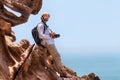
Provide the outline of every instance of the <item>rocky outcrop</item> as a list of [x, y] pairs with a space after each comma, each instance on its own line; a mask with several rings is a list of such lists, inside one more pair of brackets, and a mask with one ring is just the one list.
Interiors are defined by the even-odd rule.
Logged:
[[[0, 76], [1, 80], [101, 80], [93, 73], [92, 73], [86, 76], [83, 76], [79, 77], [75, 72], [70, 69], [66, 67], [65, 68], [63, 71], [63, 75], [61, 77], [60, 75], [56, 70], [55, 72], [55, 68], [57, 64], [54, 64], [54, 60], [53, 60], [51, 55], [49, 53], [46, 48], [39, 47], [35, 45], [31, 45], [26, 39], [22, 40], [17, 44], [13, 42], [14, 37], [13, 37], [6, 35], [5, 34], [4, 29], [3, 31], [0, 27]], [[65, 72], [65, 76], [64, 74]]]
[[[11, 27], [27, 22], [28, 19], [30, 14], [37, 14], [41, 8], [42, 4], [42, 0], [0, 0], [0, 80], [100, 80], [94, 73], [88, 74], [90, 75], [80, 76], [82, 77], [77, 76], [76, 72], [70, 69], [65, 66], [64, 67], [62, 70], [58, 70], [62, 73], [59, 73], [57, 69], [57, 64], [55, 64], [54, 60], [47, 50], [48, 49], [37, 46], [34, 44], [30, 44], [30, 42], [28, 40], [24, 39], [19, 42], [20, 43], [15, 43], [13, 42], [17, 39], [16, 38], [13, 31], [12, 32]], [[17, 16], [11, 12], [8, 11], [5, 7], [5, 6], [13, 10], [14, 11], [18, 12], [22, 15], [21, 16]]]
[[[0, 0], [0, 19], [2, 19], [9, 23], [11, 23], [11, 26], [14, 26], [27, 22], [28, 18], [29, 18], [30, 14], [34, 14], [34, 15], [38, 13], [41, 8], [42, 4], [42, 0]], [[12, 12], [8, 10], [8, 8], [20, 14], [19, 16], [18, 16]]]

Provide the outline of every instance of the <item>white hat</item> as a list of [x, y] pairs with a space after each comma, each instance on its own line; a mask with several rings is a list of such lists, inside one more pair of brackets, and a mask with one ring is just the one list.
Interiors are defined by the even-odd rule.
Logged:
[[49, 15], [49, 16], [51, 15], [47, 12], [45, 12], [41, 15], [43, 16], [45, 15]]

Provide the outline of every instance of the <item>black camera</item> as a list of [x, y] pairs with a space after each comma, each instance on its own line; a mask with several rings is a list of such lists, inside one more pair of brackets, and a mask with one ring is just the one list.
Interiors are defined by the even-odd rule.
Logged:
[[56, 38], [60, 37], [60, 34], [56, 34], [54, 35], [55, 37]]

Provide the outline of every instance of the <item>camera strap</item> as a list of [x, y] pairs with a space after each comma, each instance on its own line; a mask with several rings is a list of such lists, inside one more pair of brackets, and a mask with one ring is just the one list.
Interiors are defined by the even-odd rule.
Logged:
[[[49, 27], [44, 21], [42, 21], [44, 25], [45, 28], [44, 29], [48, 29], [52, 32], [53, 32]], [[45, 31], [46, 30], [44, 30], [44, 31]]]

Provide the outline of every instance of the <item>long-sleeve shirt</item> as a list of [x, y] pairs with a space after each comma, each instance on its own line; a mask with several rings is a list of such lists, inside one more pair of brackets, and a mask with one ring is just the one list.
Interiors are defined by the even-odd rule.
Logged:
[[[40, 22], [37, 27], [38, 33], [39, 34], [39, 38], [43, 39], [42, 44], [45, 45], [46, 42], [48, 45], [54, 44], [54, 39], [51, 38], [49, 34], [50, 34], [50, 30], [48, 28], [45, 29], [45, 32], [44, 31], [45, 26], [43, 22]], [[44, 32], [44, 33], [43, 33]]]

